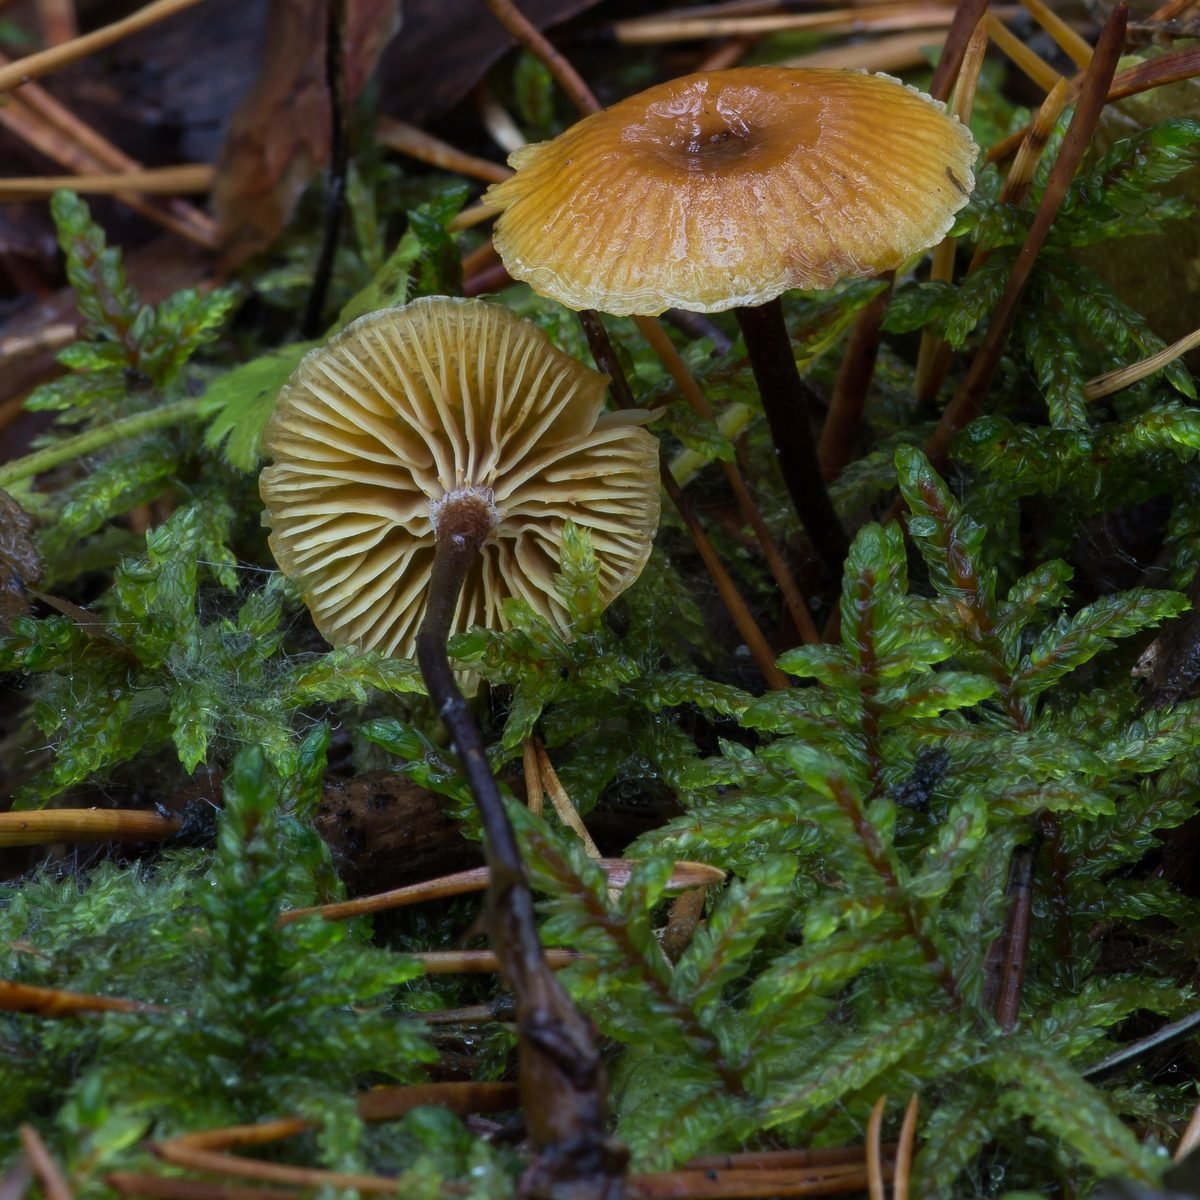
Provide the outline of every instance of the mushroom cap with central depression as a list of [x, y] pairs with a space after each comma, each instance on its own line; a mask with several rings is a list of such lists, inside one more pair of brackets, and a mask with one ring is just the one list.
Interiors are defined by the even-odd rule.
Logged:
[[750, 67], [688, 75], [654, 87], [585, 118], [550, 142], [526, 146], [509, 157], [516, 174], [486, 192], [485, 202], [501, 210], [493, 239], [510, 274], [573, 309], [591, 308], [614, 314], [658, 314], [670, 306], [704, 313], [764, 303], [788, 289], [822, 289], [845, 277], [872, 275], [896, 266], [943, 238], [973, 187], [976, 147], [967, 129], [938, 102], [890, 77], [840, 70]]
[[490, 513], [491, 530], [463, 586], [451, 632], [504, 625], [503, 600], [517, 596], [564, 628], [567, 616], [555, 589], [564, 525], [569, 521], [591, 534], [603, 598], [609, 601], [635, 580], [646, 562], [659, 515], [658, 443], [641, 425], [647, 413], [602, 411], [608, 378], [557, 350], [537, 326], [498, 306], [470, 300], [427, 298], [362, 317], [304, 359], [282, 391], [264, 435], [264, 450], [274, 461], [260, 476], [272, 550], [283, 572], [299, 582], [319, 630], [333, 645], [353, 645], [411, 657], [432, 567], [438, 518], [456, 499], [471, 498]]

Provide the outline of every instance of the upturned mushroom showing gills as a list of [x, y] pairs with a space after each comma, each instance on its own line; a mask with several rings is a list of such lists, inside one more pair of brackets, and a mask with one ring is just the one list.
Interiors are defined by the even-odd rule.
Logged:
[[688, 75], [659, 85], [585, 118], [552, 141], [522, 148], [509, 157], [516, 174], [489, 189], [484, 200], [499, 210], [494, 242], [510, 274], [571, 308], [653, 316], [671, 307], [703, 312], [736, 309], [789, 491], [819, 554], [838, 574], [846, 540], [824, 489], [778, 297], [787, 289], [823, 289], [846, 277], [869, 276], [895, 267], [943, 238], [973, 188], [976, 147], [967, 129], [931, 98], [889, 77], [850, 71], [752, 67]]
[[283, 571], [299, 582], [320, 632], [333, 644], [376, 648], [389, 655], [411, 656], [426, 599], [437, 534], [452, 512], [475, 511], [485, 528], [452, 620], [450, 633], [476, 625], [503, 627], [503, 600], [516, 595], [560, 626], [567, 619], [553, 587], [563, 527], [568, 520], [589, 531], [599, 567], [602, 592], [609, 601], [636, 579], [647, 559], [659, 515], [657, 443], [641, 425], [644, 414], [602, 412], [607, 378], [557, 350], [537, 327], [497, 305], [446, 298], [429, 298], [362, 317], [304, 359], [281, 393], [262, 442], [273, 463], [260, 476], [273, 552]]
[[625, 1159], [607, 1137], [602, 1064], [590, 1026], [558, 982], [541, 951], [532, 899], [518, 846], [477, 726], [457, 684], [446, 650], [449, 632], [477, 622], [503, 622], [502, 599], [519, 595], [552, 620], [565, 616], [554, 593], [558, 543], [568, 519], [591, 533], [602, 593], [610, 599], [631, 583], [645, 564], [659, 513], [658, 455], [655, 440], [641, 426], [645, 413], [602, 413], [606, 378], [556, 350], [536, 326], [499, 307], [476, 301], [430, 298], [357, 319], [323, 348], [308, 353], [281, 393], [263, 443], [274, 462], [260, 478], [275, 555], [284, 571], [299, 580], [318, 626], [329, 640], [415, 655], [436, 711], [445, 723], [481, 816], [490, 881], [487, 921], [491, 944], [516, 999], [521, 1094], [528, 1129], [546, 1154], [546, 1170], [567, 1180], [619, 1177]]

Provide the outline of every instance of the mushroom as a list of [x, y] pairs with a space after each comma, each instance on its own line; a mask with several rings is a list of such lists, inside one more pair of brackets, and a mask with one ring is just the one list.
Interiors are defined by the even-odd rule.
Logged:
[[565, 629], [568, 619], [554, 587], [566, 521], [590, 531], [603, 599], [610, 601], [636, 579], [647, 559], [659, 516], [657, 443], [641, 426], [646, 414], [602, 411], [607, 378], [556, 349], [536, 326], [497, 306], [471, 300], [427, 298], [364, 316], [306, 356], [280, 394], [263, 439], [264, 449], [275, 461], [262, 472], [260, 490], [268, 511], [271, 550], [283, 571], [299, 582], [319, 630], [331, 644], [377, 648], [387, 655], [411, 656], [426, 603], [437, 535], [470, 512], [479, 525], [480, 549], [471, 562], [448, 632], [460, 632], [473, 625], [505, 626], [503, 601], [516, 596]]
[[602, 1171], [616, 1178], [624, 1167], [623, 1151], [607, 1140], [603, 1066], [590, 1025], [554, 976], [540, 946], [531, 893], [517, 842], [480, 734], [446, 655], [448, 634], [477, 621], [504, 623], [503, 599], [517, 595], [561, 625], [566, 615], [553, 590], [563, 525], [570, 520], [591, 532], [602, 595], [610, 600], [634, 580], [646, 562], [659, 511], [657, 446], [641, 425], [646, 413], [602, 413], [606, 377], [556, 350], [537, 327], [502, 308], [472, 300], [430, 298], [362, 317], [303, 360], [281, 393], [262, 442], [273, 460], [259, 483], [272, 528], [270, 543], [282, 570], [299, 580], [318, 626], [329, 640], [415, 654], [435, 709], [445, 722], [480, 814], [489, 873], [487, 921], [491, 943], [516, 999], [521, 1094], [528, 1127], [550, 1163], [571, 1179]]
[[893, 268], [943, 238], [972, 189], [976, 147], [967, 129], [933, 99], [887, 76], [836, 70], [806, 70], [767, 66], [698, 73], [660, 84], [585, 118], [552, 141], [522, 148], [509, 157], [516, 174], [489, 188], [484, 201], [500, 210], [494, 242], [510, 274], [571, 308], [653, 316], [671, 307], [706, 313], [735, 308], [790, 494], [817, 550], [831, 570], [839, 574], [847, 540], [823, 486], [779, 297], [788, 288], [826, 288], [844, 277], [870, 275]]

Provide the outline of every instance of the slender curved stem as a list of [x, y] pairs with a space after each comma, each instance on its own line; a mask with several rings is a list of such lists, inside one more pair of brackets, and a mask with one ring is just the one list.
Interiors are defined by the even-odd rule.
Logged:
[[795, 364], [779, 298], [757, 307], [738, 307], [735, 312], [742, 330], [783, 476], [794, 506], [817, 553], [835, 581], [840, 580], [849, 542], [825, 487], [809, 419], [804, 385]]
[[122, 440], [198, 418], [202, 415], [199, 399], [191, 398], [121, 418], [103, 426], [99, 426], [0, 466], [0, 489], [15, 483], [104, 448]]
[[527, 1189], [530, 1194], [554, 1194], [555, 1185], [569, 1183], [573, 1195], [605, 1197], [618, 1194], [626, 1155], [606, 1138], [607, 1097], [604, 1073], [590, 1022], [578, 1011], [548, 964], [538, 936], [533, 901], [516, 837], [487, 758], [481, 735], [457, 683], [446, 652], [446, 643], [463, 582], [491, 527], [479, 504], [469, 500], [444, 507], [439, 515], [436, 547], [425, 615], [416, 638], [416, 657], [431, 698], [449, 731], [482, 820], [490, 881], [486, 919], [493, 950], [516, 999], [522, 1107], [533, 1141], [543, 1150]]

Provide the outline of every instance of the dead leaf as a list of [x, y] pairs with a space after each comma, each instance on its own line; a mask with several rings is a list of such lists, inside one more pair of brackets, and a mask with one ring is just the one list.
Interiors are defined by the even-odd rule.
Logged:
[[[386, 49], [380, 68], [382, 110], [410, 123], [423, 124], [445, 113], [466, 95], [495, 61], [513, 46], [512, 38], [478, 0], [412, 0], [404, 5], [402, 35]], [[521, 11], [534, 25], [543, 30], [561, 23], [593, 6], [598, 0], [518, 0]]]
[[[287, 222], [303, 190], [330, 158], [330, 109], [326, 70], [326, 31], [328, 0], [272, 0], [266, 17], [268, 34], [260, 75], [234, 114], [218, 163], [213, 199], [222, 250], [221, 269], [228, 271], [271, 243]], [[398, 27], [398, 0], [346, 0], [346, 50], [345, 63], [347, 98], [352, 104], [373, 71], [383, 49]]]

